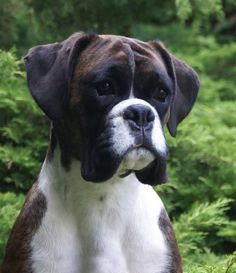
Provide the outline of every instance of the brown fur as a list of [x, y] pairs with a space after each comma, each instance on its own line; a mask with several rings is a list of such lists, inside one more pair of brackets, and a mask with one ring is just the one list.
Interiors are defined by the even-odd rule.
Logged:
[[159, 220], [159, 226], [164, 235], [165, 239], [170, 251], [170, 254], [172, 263], [170, 266], [170, 271], [167, 272], [174, 273], [183, 273], [181, 259], [175, 235], [169, 218], [165, 210], [163, 209], [162, 209]]
[[46, 210], [46, 199], [42, 192], [39, 191], [37, 183], [35, 183], [30, 191], [27, 196], [22, 210], [18, 217], [11, 233], [7, 244], [5, 257], [1, 269], [1, 273], [33, 273], [30, 260], [31, 250], [29, 246], [33, 236], [39, 227]]

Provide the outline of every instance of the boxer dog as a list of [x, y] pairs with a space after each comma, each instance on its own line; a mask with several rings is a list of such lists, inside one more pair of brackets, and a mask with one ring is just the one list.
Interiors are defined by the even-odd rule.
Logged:
[[172, 137], [176, 135], [176, 127], [190, 111], [196, 99], [200, 83], [194, 70], [168, 52], [162, 44], [156, 41], [146, 42], [121, 36], [75, 33], [63, 42], [33, 47], [25, 58], [25, 63], [29, 88], [38, 105], [51, 120], [51, 136], [48, 152], [37, 181], [28, 194], [25, 203], [10, 235], [2, 268], [3, 273], [182, 273], [181, 261], [176, 241], [169, 219], [162, 203], [152, 186], [166, 182], [167, 147], [162, 127], [166, 124]]

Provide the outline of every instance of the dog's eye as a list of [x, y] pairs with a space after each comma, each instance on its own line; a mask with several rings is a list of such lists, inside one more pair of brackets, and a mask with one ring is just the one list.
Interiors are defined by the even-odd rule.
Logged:
[[166, 90], [159, 88], [157, 88], [154, 92], [152, 97], [156, 100], [163, 102], [164, 102], [167, 96], [168, 96], [168, 92]]
[[102, 81], [104, 82], [100, 82], [96, 84], [96, 89], [99, 96], [103, 96], [116, 94], [115, 93], [115, 91], [113, 86], [111, 82], [107, 81]]

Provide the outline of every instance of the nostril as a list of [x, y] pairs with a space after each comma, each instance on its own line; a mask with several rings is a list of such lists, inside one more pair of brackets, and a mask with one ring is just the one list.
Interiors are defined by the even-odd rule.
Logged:
[[135, 121], [136, 117], [136, 113], [130, 109], [128, 109], [124, 112], [123, 117], [125, 120], [131, 120]]
[[147, 114], [147, 122], [151, 122], [154, 121], [155, 117], [154, 113], [150, 110], [149, 111]]

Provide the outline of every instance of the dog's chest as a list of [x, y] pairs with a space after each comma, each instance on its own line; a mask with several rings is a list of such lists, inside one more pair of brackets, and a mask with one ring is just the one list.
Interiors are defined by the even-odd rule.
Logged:
[[133, 187], [136, 182], [130, 181], [122, 181], [123, 185], [111, 185], [106, 189], [100, 190], [99, 186], [94, 191], [90, 191], [90, 184], [87, 189], [80, 190], [80, 194], [73, 195], [73, 189], [65, 198], [64, 202], [58, 199], [58, 195], [47, 192], [48, 208], [40, 228], [33, 238], [32, 245], [32, 256], [34, 272], [39, 273], [47, 272], [56, 273], [153, 273], [162, 272], [168, 265], [168, 250], [162, 233], [158, 225], [158, 221], [160, 213], [163, 208], [161, 201], [151, 187], [138, 184], [138, 187]]

